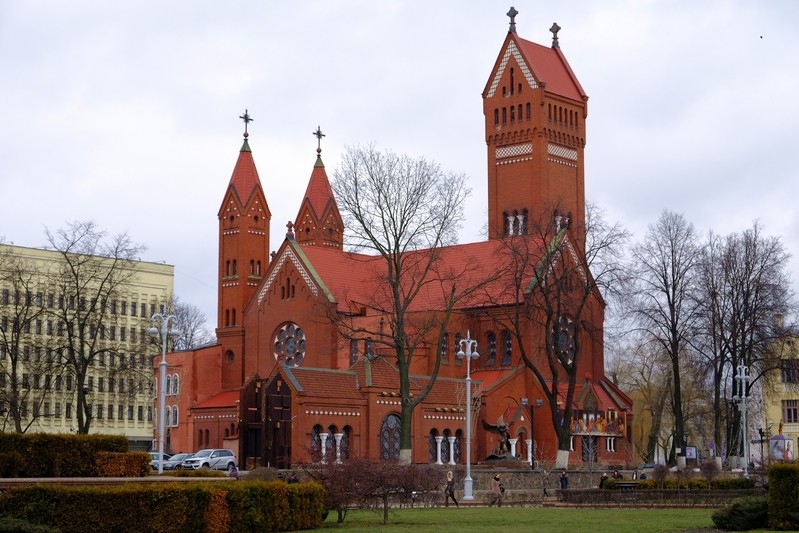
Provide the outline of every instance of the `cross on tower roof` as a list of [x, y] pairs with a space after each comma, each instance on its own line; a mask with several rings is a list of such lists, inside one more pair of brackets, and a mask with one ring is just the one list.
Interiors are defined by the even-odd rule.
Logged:
[[248, 123], [255, 120], [249, 116], [248, 111], [249, 110], [245, 109], [245, 113], [242, 115], [238, 117], [243, 120], [245, 124], [245, 129], [244, 136], [248, 138]]
[[556, 22], [553, 22], [553, 24], [550, 29], [553, 35], [552, 48], [559, 48], [558, 35], [557, 35], [559, 31], [561, 28]]
[[515, 17], [519, 12], [514, 8], [516, 7], [511, 6], [510, 10], [508, 11], [507, 15], [510, 19], [510, 24], [509, 33], [516, 33]]
[[320, 154], [321, 152], [321, 141], [322, 137], [325, 137], [326, 135], [322, 133], [320, 126], [318, 126], [316, 131], [312, 133], [313, 135], [317, 137], [318, 141], [317, 153]]

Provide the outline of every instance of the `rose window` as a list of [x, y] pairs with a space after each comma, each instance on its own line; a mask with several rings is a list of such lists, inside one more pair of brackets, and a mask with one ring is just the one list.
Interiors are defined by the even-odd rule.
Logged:
[[306, 349], [306, 340], [304, 331], [297, 325], [293, 323], [287, 323], [280, 328], [275, 337], [274, 342], [274, 354], [276, 361], [289, 366], [299, 366], [302, 362], [304, 358]]

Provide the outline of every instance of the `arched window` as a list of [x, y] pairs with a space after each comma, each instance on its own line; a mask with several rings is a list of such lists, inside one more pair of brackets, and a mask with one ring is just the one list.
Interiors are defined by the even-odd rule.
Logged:
[[172, 387], [173, 395], [179, 395], [179, 377], [176, 373], [173, 377]]
[[352, 428], [349, 426], [345, 426], [343, 430], [343, 434], [340, 445], [340, 457], [342, 461], [349, 459], [350, 453], [349, 454], [350, 445], [350, 441], [352, 432]]
[[437, 460], [437, 444], [436, 437], [438, 436], [438, 432], [435, 428], [431, 430], [429, 436], [429, 462], [434, 464]]
[[237, 323], [236, 309], [234, 308], [233, 307], [231, 316], [232, 320], [231, 325], [235, 326]]
[[523, 108], [522, 104], [519, 104], [518, 107], [518, 119], [520, 122], [523, 118]]
[[255, 266], [254, 260], [250, 260], [249, 265], [249, 274], [252, 275], [254, 274]]
[[514, 122], [516, 113], [515, 112], [515, 106], [510, 106], [510, 122]]
[[200, 429], [198, 432], [198, 446], [199, 448], [203, 448], [204, 447], [203, 436], [203, 430]]
[[520, 230], [522, 235], [527, 235], [528, 231], [528, 210], [523, 208], [520, 221]]
[[231, 423], [230, 426], [230, 432], [231, 436], [235, 436], [237, 433], [236, 427], [234, 423]]
[[505, 330], [502, 335], [503, 347], [503, 354], [502, 365], [505, 366], [510, 365], [512, 360], [512, 336], [509, 330]]
[[172, 411], [168, 406], [165, 411], [166, 420], [165, 427], [171, 427], [172, 425], [171, 420], [172, 422]]
[[172, 410], [172, 426], [176, 428], [179, 424], [178, 411], [178, 407], [173, 405]]
[[[447, 364], [449, 363], [448, 357], [449, 341], [449, 336], [446, 332], [443, 337], [441, 348], [441, 357], [442, 363]], [[456, 352], [457, 354], [457, 349]]]
[[463, 433], [462, 430], [457, 430], [455, 435], [456, 437], [454, 444], [454, 462], [459, 465], [462, 461], [462, 457], [461, 453], [462, 447], [461, 445], [463, 437]]
[[531, 119], [531, 103], [528, 102], [526, 105], [526, 117], [527, 119]]
[[380, 438], [380, 455], [382, 460], [387, 461], [395, 461], [399, 460], [400, 452], [400, 416], [396, 414], [389, 414], [383, 421], [381, 425]]
[[322, 427], [317, 424], [312, 428], [311, 439], [311, 455], [313, 461], [318, 462], [321, 458], [321, 439], [320, 435], [322, 431]]
[[494, 122], [495, 126], [498, 125], [499, 125], [499, 109], [494, 109]]
[[496, 334], [493, 332], [489, 332], [487, 336], [487, 357], [486, 364], [490, 366], [496, 365], [497, 343]]
[[226, 263], [226, 267], [225, 274], [226, 276], [230, 276], [231, 274], [231, 264], [230, 260], [227, 260]]
[[256, 274], [257, 276], [261, 276], [261, 262], [259, 259], [256, 263]]
[[450, 429], [445, 429], [443, 433], [443, 438], [441, 450], [441, 459], [444, 464], [448, 463], [450, 460], [450, 447], [449, 438], [451, 435]]
[[172, 393], [172, 380], [171, 376], [167, 376], [166, 381], [166, 395], [171, 395]]
[[206, 447], [210, 446], [210, 433], [208, 429], [205, 429], [204, 431], [205, 445]]
[[232, 262], [232, 273], [233, 275], [237, 275], [237, 260], [234, 259]]
[[227, 309], [225, 311], [225, 326], [230, 326], [230, 311], [231, 310]]
[[332, 425], [328, 427], [327, 435], [327, 439], [325, 445], [325, 449], [324, 453], [330, 463], [336, 460], [336, 451], [335, 446], [336, 444], [335, 435], [337, 432], [336, 426]]
[[514, 93], [514, 87], [515, 83], [514, 76], [514, 68], [510, 67], [510, 87], [511, 95], [515, 94]]
[[507, 123], [507, 109], [508, 108], [504, 107], [502, 109], [502, 123], [505, 124]]

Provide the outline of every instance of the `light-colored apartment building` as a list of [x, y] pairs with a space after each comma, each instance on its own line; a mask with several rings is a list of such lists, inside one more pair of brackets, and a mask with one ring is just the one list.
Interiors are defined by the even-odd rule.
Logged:
[[763, 404], [765, 419], [763, 430], [763, 438], [768, 440], [767, 461], [796, 459], [796, 447], [799, 443], [799, 335], [791, 332], [775, 342], [771, 349], [775, 358], [779, 361], [779, 368], [771, 371], [767, 383], [764, 387]]
[[[127, 436], [130, 449], [146, 450], [152, 446], [154, 425], [152, 358], [160, 353], [160, 345], [148, 333], [152, 315], [170, 300], [173, 292], [174, 266], [144, 261], [116, 261], [97, 256], [82, 256], [65, 272], [66, 257], [58, 251], [0, 244], [0, 431], [79, 433], [79, 415], [90, 434], [100, 433]], [[77, 269], [85, 269], [68, 279]]]

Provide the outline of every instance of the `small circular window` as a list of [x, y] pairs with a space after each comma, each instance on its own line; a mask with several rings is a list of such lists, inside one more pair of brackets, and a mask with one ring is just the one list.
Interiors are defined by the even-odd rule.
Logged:
[[304, 332], [299, 326], [293, 323], [287, 323], [282, 326], [275, 336], [274, 343], [274, 354], [276, 361], [289, 366], [299, 366], [302, 362], [304, 358], [306, 349], [306, 340]]
[[235, 357], [234, 352], [232, 351], [228, 351], [226, 354], [226, 361], [230, 363], [234, 361]]

